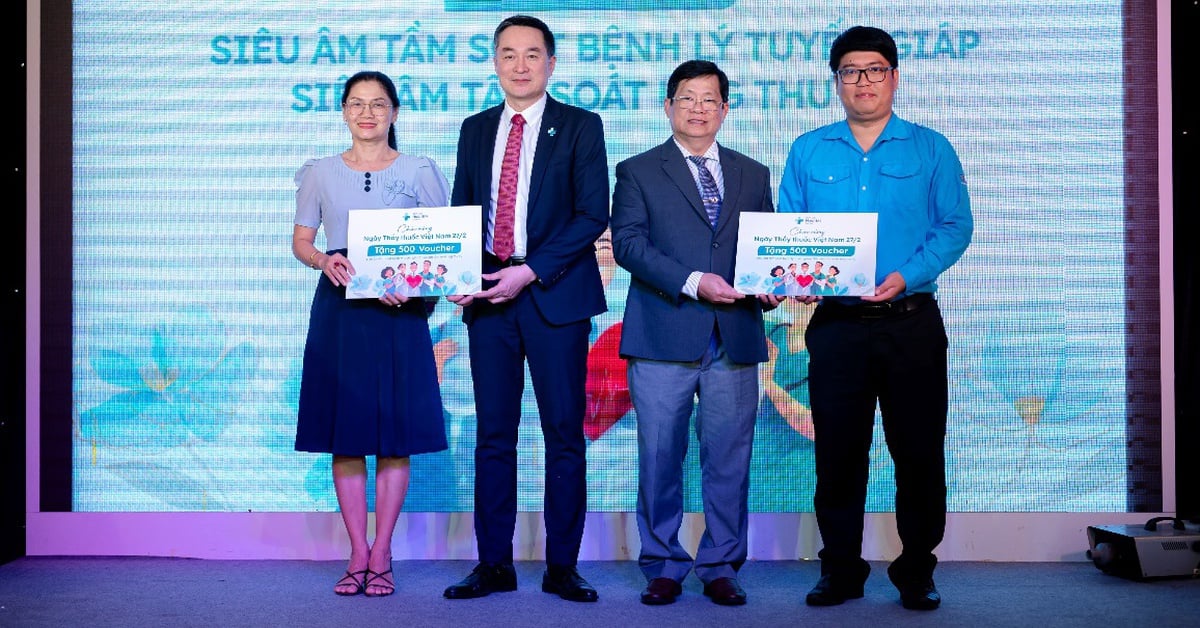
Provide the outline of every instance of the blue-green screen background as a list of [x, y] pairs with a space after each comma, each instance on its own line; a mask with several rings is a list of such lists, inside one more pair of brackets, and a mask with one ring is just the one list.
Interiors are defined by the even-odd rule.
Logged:
[[[402, 102], [397, 128], [400, 151], [431, 156], [453, 181], [458, 126], [464, 117], [501, 101], [489, 54], [492, 29], [502, 18], [519, 11], [541, 16], [557, 34], [557, 66], [549, 90], [556, 99], [595, 111], [604, 119], [610, 168], [666, 139], [671, 131], [662, 110], [666, 76], [691, 57], [715, 60], [733, 81], [732, 109], [717, 140], [770, 166], [775, 194], [789, 145], [798, 134], [843, 117], [826, 64], [829, 42], [848, 25], [870, 24], [892, 31], [901, 49], [897, 114], [943, 132], [956, 147], [966, 170], [976, 222], [975, 239], [962, 260], [938, 281], [950, 339], [949, 504], [951, 511], [1120, 512], [1128, 508], [1127, 326], [1126, 291], [1144, 270], [1128, 265], [1124, 19], [1121, 2], [766, 2], [409, 2], [396, 4], [272, 1], [252, 3], [94, 0], [73, 5], [71, 257], [44, 265], [42, 290], [71, 290], [72, 509], [78, 511], [336, 511], [328, 456], [293, 452], [292, 444], [308, 309], [318, 276], [290, 253], [296, 171], [306, 159], [342, 152], [350, 141], [337, 107], [343, 80], [361, 69], [382, 70], [399, 84]], [[773, 360], [764, 366], [750, 500], [754, 512], [811, 512], [814, 478], [803, 329], [808, 309], [793, 302], [766, 315]], [[442, 301], [429, 322], [442, 367], [449, 451], [414, 457], [406, 511], [471, 511], [474, 416], [465, 329], [455, 305]], [[589, 411], [589, 510], [633, 511], [636, 492], [636, 417], [622, 392], [597, 373]], [[519, 509], [541, 511], [543, 451], [532, 391], [527, 387], [519, 457]], [[598, 364], [611, 337], [600, 336], [620, 319], [629, 279], [602, 247], [610, 311], [593, 319]], [[893, 509], [892, 470], [877, 426], [868, 510]], [[687, 510], [699, 511], [697, 446], [687, 464]]]

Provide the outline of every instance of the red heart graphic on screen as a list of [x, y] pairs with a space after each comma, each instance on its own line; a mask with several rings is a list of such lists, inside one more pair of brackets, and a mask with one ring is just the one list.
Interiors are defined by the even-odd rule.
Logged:
[[618, 421], [632, 406], [627, 381], [626, 362], [619, 357], [619, 346], [622, 323], [618, 322], [603, 332], [592, 346], [587, 359], [586, 391], [587, 405], [584, 423], [585, 436], [590, 440], [596, 440]]
[[802, 287], [806, 287], [810, 285], [813, 281], [813, 277], [810, 275], [799, 275], [797, 278], [797, 283]]

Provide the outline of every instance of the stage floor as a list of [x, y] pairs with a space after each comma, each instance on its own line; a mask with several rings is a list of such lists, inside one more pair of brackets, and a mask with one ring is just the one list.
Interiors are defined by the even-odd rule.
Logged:
[[592, 605], [567, 602], [539, 590], [543, 565], [533, 561], [517, 562], [519, 590], [474, 600], [444, 600], [441, 590], [468, 574], [475, 562], [450, 560], [412, 560], [395, 562], [397, 592], [388, 598], [339, 597], [331, 589], [345, 566], [342, 562], [291, 560], [221, 560], [129, 557], [24, 557], [0, 566], [0, 626], [205, 626], [356, 626], [563, 626], [574, 628], [593, 626], [887, 626], [1069, 626], [1113, 628], [1127, 626], [1195, 626], [1200, 613], [1200, 578], [1175, 578], [1140, 583], [1105, 574], [1089, 563], [1030, 563], [942, 562], [934, 576], [944, 601], [939, 611], [905, 611], [885, 574], [886, 563], [874, 562], [864, 598], [829, 608], [805, 607], [804, 596], [820, 575], [816, 561], [750, 561], [743, 567], [739, 578], [749, 597], [745, 607], [718, 607], [702, 595], [700, 582], [692, 575], [684, 584], [684, 593], [673, 606], [642, 606], [638, 596], [645, 583], [634, 561], [581, 561], [580, 571], [599, 591], [600, 600]]

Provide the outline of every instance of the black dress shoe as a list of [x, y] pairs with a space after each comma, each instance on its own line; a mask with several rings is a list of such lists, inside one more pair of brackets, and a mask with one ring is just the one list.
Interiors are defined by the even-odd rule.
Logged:
[[682, 588], [680, 583], [671, 578], [665, 577], [658, 577], [650, 580], [646, 588], [641, 594], [641, 603], [649, 605], [664, 605], [674, 603], [676, 599], [682, 592]]
[[845, 578], [839, 579], [830, 574], [824, 574], [806, 596], [806, 604], [810, 606], [830, 606], [839, 605], [849, 599], [857, 599], [864, 597], [864, 587], [862, 582], [851, 582]]
[[549, 567], [544, 575], [542, 586], [543, 592], [556, 594], [564, 600], [579, 602], [594, 602], [598, 600], [598, 593], [583, 577], [579, 575], [575, 567]]
[[515, 591], [517, 587], [515, 570], [512, 564], [499, 564], [479, 563], [467, 577], [460, 582], [445, 588], [444, 597], [450, 599], [467, 599], [483, 597], [495, 592], [502, 592]]
[[890, 580], [899, 591], [902, 605], [905, 609], [914, 610], [936, 610], [940, 605], [941, 599], [931, 576], [923, 575], [907, 574], [894, 562], [888, 567], [888, 575]]
[[722, 577], [705, 584], [703, 592], [705, 596], [707, 596], [716, 604], [729, 606], [742, 605], [746, 603], [746, 594], [736, 579], [729, 577]]
[[941, 598], [931, 578], [922, 582], [913, 584], [897, 585], [900, 595], [902, 605], [905, 609], [914, 610], [935, 610], [940, 606]]

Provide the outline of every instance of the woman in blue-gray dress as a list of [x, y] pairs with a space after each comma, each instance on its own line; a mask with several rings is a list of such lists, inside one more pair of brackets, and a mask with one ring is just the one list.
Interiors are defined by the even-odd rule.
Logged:
[[[334, 585], [337, 595], [385, 596], [395, 592], [391, 564], [391, 538], [408, 489], [411, 455], [447, 450], [446, 432], [425, 301], [391, 290], [378, 299], [345, 299], [346, 287], [355, 271], [346, 254], [349, 210], [448, 206], [448, 182], [432, 159], [398, 153], [394, 129], [399, 103], [394, 82], [380, 72], [361, 72], [347, 79], [341, 101], [343, 118], [353, 140], [350, 148], [337, 155], [307, 161], [296, 174], [297, 191], [292, 250], [296, 259], [321, 272], [312, 305], [304, 353], [295, 447], [297, 451], [331, 453], [335, 491], [352, 549], [346, 574]], [[376, 534], [374, 544], [367, 540], [366, 456], [375, 456]], [[315, 248], [318, 228], [323, 228], [328, 251]]]

